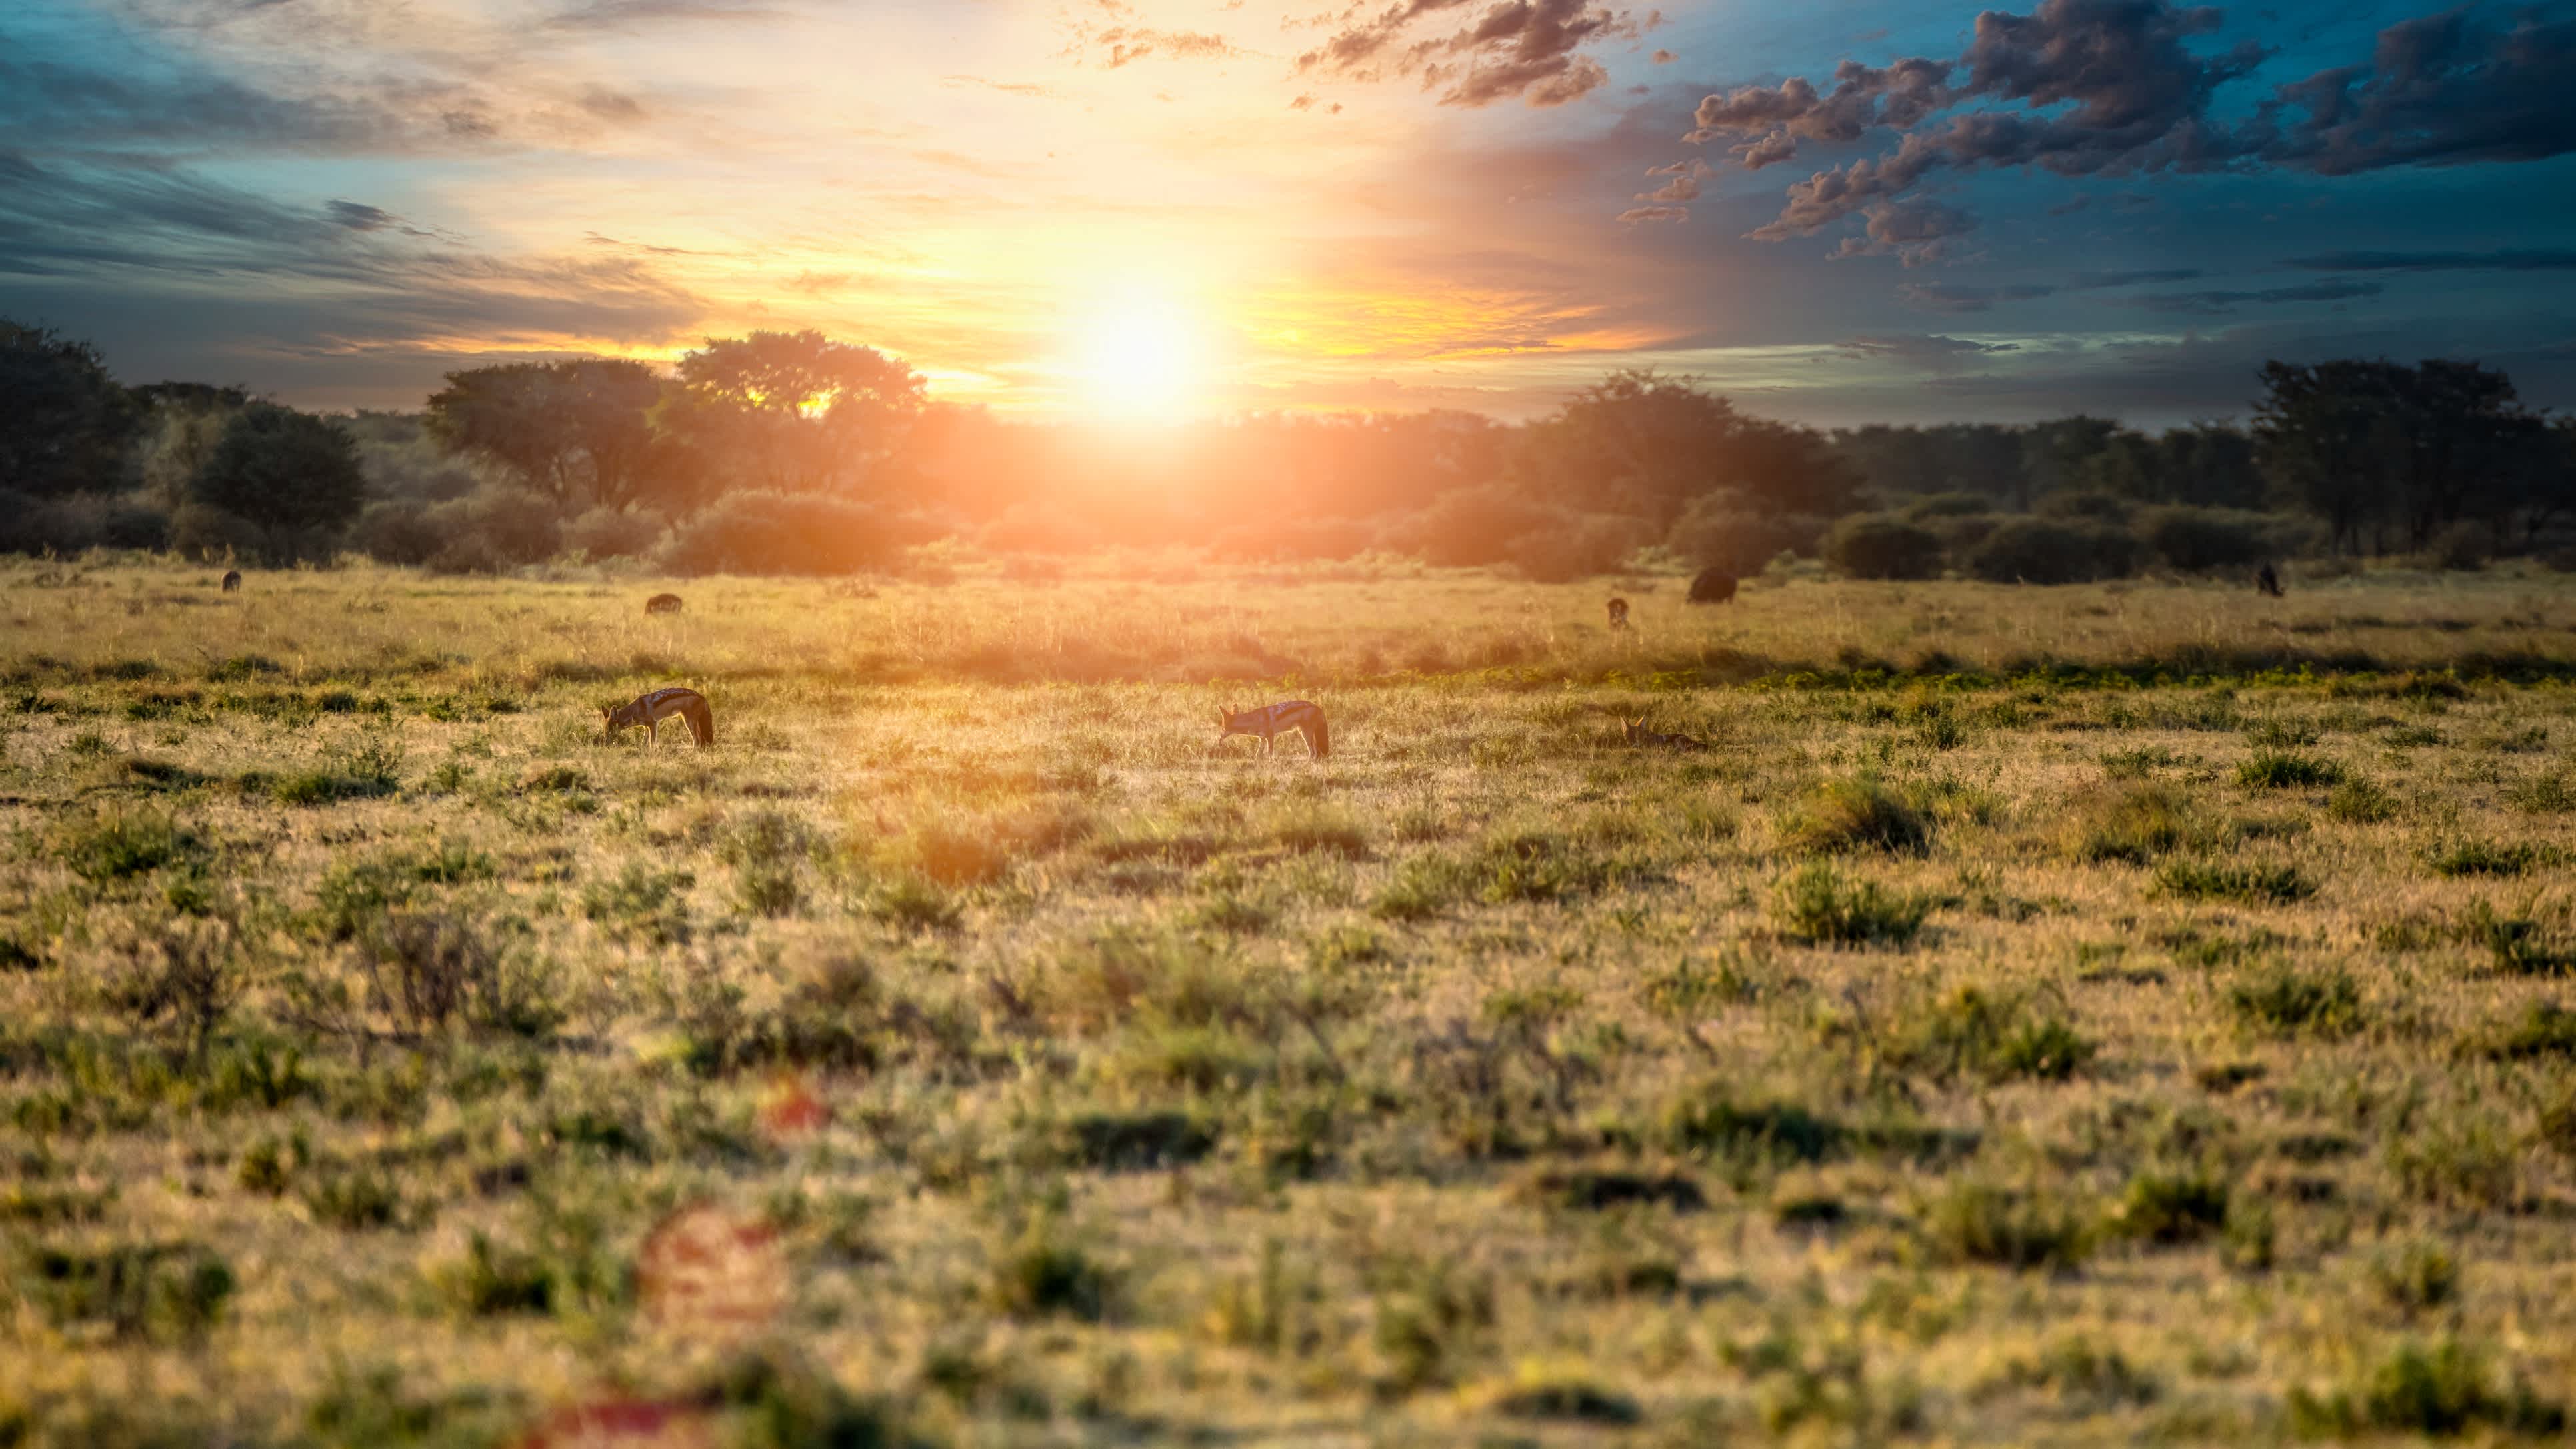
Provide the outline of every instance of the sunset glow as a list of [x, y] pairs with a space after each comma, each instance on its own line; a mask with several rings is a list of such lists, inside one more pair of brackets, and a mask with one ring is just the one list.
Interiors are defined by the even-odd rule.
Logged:
[[[2404, 0], [2209, 11], [2035, 0], [2011, 27], [1961, 7], [1879, 1], [1799, 10], [1687, 0], [1655, 9], [1600, 0], [1354, 7], [1317, 0], [893, 0], [859, 7], [804, 0], [421, 0], [395, 7], [364, 0], [39, 0], [0, 17], [0, 307], [93, 338], [125, 375], [229, 377], [308, 406], [410, 408], [456, 367], [585, 353], [669, 363], [710, 336], [810, 328], [905, 359], [944, 397], [1026, 417], [1452, 407], [1529, 417], [1614, 366], [1681, 369], [1805, 421], [2041, 416], [2078, 406], [2166, 423], [2237, 410], [2247, 373], [2269, 355], [2511, 356], [2528, 397], [2576, 401], [2565, 311], [2528, 295], [2567, 271], [2513, 255], [2567, 231], [2576, 170], [2547, 114], [2554, 41], [2518, 40], [2511, 6], [2470, 6], [2444, 48], [2381, 43], [2431, 10]], [[2330, 74], [2360, 120], [2341, 126], [2299, 86]]]

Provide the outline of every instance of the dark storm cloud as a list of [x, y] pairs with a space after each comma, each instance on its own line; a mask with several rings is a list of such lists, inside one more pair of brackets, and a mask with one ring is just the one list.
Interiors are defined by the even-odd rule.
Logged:
[[2377, 283], [2330, 281], [2291, 287], [2246, 291], [2217, 290], [2175, 294], [2154, 294], [2107, 300], [2106, 305], [2133, 307], [2153, 312], [2204, 315], [2228, 313], [2245, 304], [2268, 305], [2291, 303], [2340, 301], [2380, 295], [2385, 289]]
[[[0, 276], [49, 277], [49, 292], [129, 293], [138, 283], [176, 284], [191, 292], [238, 290], [244, 278], [260, 278], [283, 314], [306, 312], [333, 337], [361, 339], [544, 332], [645, 341], [671, 337], [705, 311], [701, 303], [636, 257], [507, 260], [416, 240], [430, 236], [379, 207], [344, 200], [308, 210], [205, 180], [180, 169], [88, 167], [38, 163], [19, 153], [0, 151]], [[315, 283], [328, 284], [329, 299], [303, 293]]]
[[1689, 141], [1723, 141], [1749, 171], [1790, 160], [1803, 142], [1851, 143], [1876, 130], [1899, 133], [1895, 150], [1821, 171], [1790, 186], [1780, 215], [1750, 235], [1767, 241], [1799, 236], [1900, 201], [1942, 173], [2033, 167], [2069, 177], [2283, 167], [2331, 177], [2396, 166], [2535, 160], [2576, 151], [2576, 21], [2544, 22], [2528, 14], [2493, 23], [2476, 4], [2385, 28], [2370, 62], [2327, 70], [2279, 87], [2241, 122], [2213, 116], [2214, 96], [2264, 63], [2265, 48], [2248, 40], [2209, 54], [2194, 48], [2220, 27], [2220, 11], [2150, 0], [2043, 0], [2029, 16], [1991, 10], [1978, 16], [1970, 45], [1955, 59], [1910, 58], [1880, 69], [1845, 61], [1828, 92], [1796, 77], [1775, 88], [1747, 87], [1709, 95], [1697, 106]]
[[2069, 290], [2095, 290], [2147, 284], [2165, 284], [2196, 279], [2202, 275], [2202, 270], [2195, 268], [2079, 272], [2072, 275], [2066, 284]]
[[2034, 300], [2054, 295], [2057, 289], [2052, 286], [2037, 284], [2017, 284], [1993, 287], [1940, 283], [1907, 283], [1898, 288], [1899, 302], [1917, 310], [1959, 314], [1986, 312], [1999, 302]]
[[2506, 250], [2485, 252], [2339, 251], [2292, 258], [2285, 265], [2304, 270], [2329, 271], [2544, 271], [2576, 270], [2576, 250]]
[[1462, 10], [1470, 0], [1403, 0], [1368, 19], [1343, 26], [1322, 45], [1299, 56], [1296, 69], [1366, 81], [1394, 78], [1414, 78], [1427, 88], [1442, 88], [1442, 104], [1476, 107], [1516, 96], [1542, 108], [1575, 100], [1608, 82], [1607, 69], [1582, 51], [1596, 41], [1637, 36], [1640, 27], [1624, 12], [1587, 0], [1504, 0], [1446, 33], [1415, 38], [1417, 21]]

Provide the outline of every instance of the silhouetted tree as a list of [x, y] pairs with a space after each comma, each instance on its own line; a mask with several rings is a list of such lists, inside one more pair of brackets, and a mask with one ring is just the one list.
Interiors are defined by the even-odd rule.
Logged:
[[793, 333], [756, 332], [741, 339], [715, 339], [680, 360], [677, 386], [656, 410], [655, 423], [680, 443], [701, 469], [728, 474], [742, 488], [800, 492], [847, 484], [893, 449], [925, 407], [924, 380], [903, 363], [867, 347], [832, 341], [816, 330]]
[[140, 424], [141, 412], [128, 392], [112, 379], [96, 349], [46, 330], [0, 319], [0, 490], [41, 498], [119, 488], [124, 451]]
[[566, 505], [585, 503], [615, 507], [638, 501], [648, 482], [647, 460], [655, 441], [651, 418], [664, 386], [647, 365], [622, 359], [584, 358], [545, 363], [507, 364], [447, 374], [447, 386], [427, 401], [429, 426], [446, 447], [496, 462], [518, 474], [528, 485]]
[[1618, 371], [1527, 428], [1518, 448], [1517, 470], [1526, 485], [1552, 503], [1639, 517], [1660, 534], [1669, 529], [1697, 496], [1724, 489], [1763, 510], [1836, 513], [1846, 508], [1858, 481], [1822, 436], [1804, 428], [1743, 416], [1728, 399], [1709, 392], [1697, 381], [1639, 369]]
[[2549, 465], [2547, 424], [2522, 406], [2509, 377], [2475, 363], [2433, 359], [2413, 368], [2383, 360], [2337, 360], [2308, 366], [2267, 362], [2254, 428], [2258, 459], [2278, 501], [2306, 509], [2327, 523], [2337, 549], [2359, 549], [2365, 534], [2383, 548], [2392, 527], [2408, 546], [2420, 548], [2456, 523], [2484, 522], [2502, 536], [2513, 514], [2556, 509], [2546, 498], [2564, 486]]
[[364, 483], [353, 439], [338, 423], [267, 403], [254, 403], [234, 416], [191, 488], [192, 500], [258, 526], [296, 532], [338, 528], [356, 517], [364, 501]]

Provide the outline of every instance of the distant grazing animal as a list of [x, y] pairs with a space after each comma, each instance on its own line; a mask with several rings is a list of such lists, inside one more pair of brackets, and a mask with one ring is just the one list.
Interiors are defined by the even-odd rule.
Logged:
[[707, 702], [697, 691], [685, 687], [674, 686], [652, 691], [627, 706], [603, 709], [605, 732], [612, 737], [622, 728], [643, 727], [648, 728], [648, 747], [658, 741], [658, 723], [676, 715], [685, 721], [697, 746], [702, 748], [712, 744], [714, 734], [711, 711]]
[[1632, 721], [1622, 719], [1623, 743], [1640, 746], [1658, 746], [1690, 750], [1702, 750], [1708, 748], [1705, 742], [1694, 737], [1684, 735], [1652, 732], [1644, 729], [1645, 716]]
[[1622, 631], [1629, 628], [1629, 602], [1622, 597], [1613, 597], [1608, 602], [1607, 608], [1609, 627], [1612, 631]]
[[654, 596], [648, 600], [645, 606], [648, 615], [682, 611], [683, 601], [677, 594], [663, 593]]
[[1735, 577], [1719, 569], [1711, 568], [1701, 572], [1692, 581], [1687, 600], [1692, 603], [1726, 603], [1732, 601], [1737, 591], [1737, 581]]
[[1264, 755], [1273, 751], [1275, 735], [1292, 731], [1303, 734], [1312, 758], [1325, 758], [1329, 752], [1329, 728], [1323, 711], [1314, 703], [1303, 701], [1285, 701], [1247, 711], [1234, 711], [1219, 707], [1215, 714], [1221, 729], [1219, 744], [1238, 733], [1262, 739]]
[[228, 570], [222, 577], [220, 585], [221, 591], [227, 593], [239, 591], [242, 584], [242, 576], [238, 570]]
[[2282, 597], [2283, 593], [2277, 573], [2272, 564], [2266, 562], [2258, 570], [2255, 581], [2257, 589], [2261, 594], [2275, 598]]

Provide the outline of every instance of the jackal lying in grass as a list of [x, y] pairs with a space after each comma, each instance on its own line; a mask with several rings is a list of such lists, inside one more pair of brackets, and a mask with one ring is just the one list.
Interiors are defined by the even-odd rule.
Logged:
[[622, 728], [642, 726], [648, 729], [648, 746], [658, 740], [658, 723], [675, 715], [685, 720], [696, 745], [703, 748], [713, 742], [712, 714], [707, 701], [696, 690], [674, 686], [652, 691], [628, 705], [603, 709], [605, 732], [612, 737]]
[[1316, 704], [1304, 701], [1285, 701], [1256, 709], [1239, 712], [1221, 708], [1216, 711], [1221, 730], [1219, 743], [1236, 734], [1255, 736], [1262, 740], [1265, 755], [1272, 750], [1275, 734], [1294, 731], [1304, 736], [1313, 758], [1325, 758], [1329, 752], [1329, 728], [1323, 712]]
[[1691, 750], [1708, 749], [1706, 742], [1692, 736], [1648, 731], [1644, 729], [1645, 716], [1632, 721], [1623, 719], [1621, 723], [1623, 744], [1643, 746], [1659, 746]]

